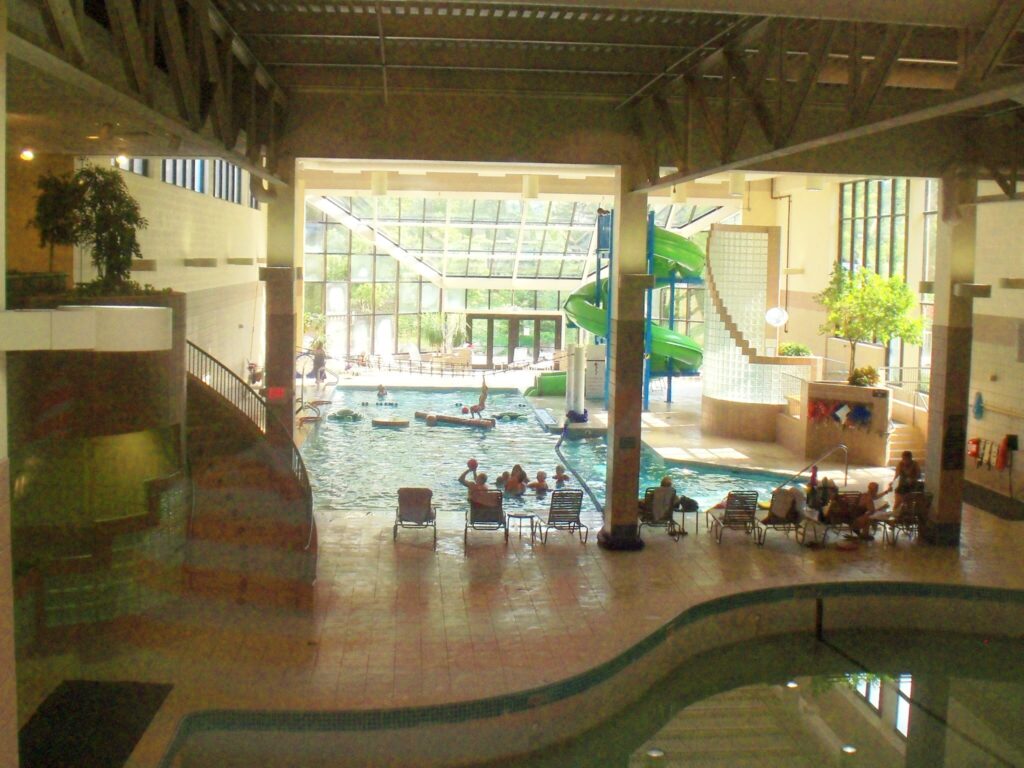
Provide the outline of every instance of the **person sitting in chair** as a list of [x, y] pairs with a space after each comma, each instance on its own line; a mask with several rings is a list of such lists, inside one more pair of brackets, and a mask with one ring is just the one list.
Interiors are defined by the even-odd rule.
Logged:
[[862, 493], [858, 501], [858, 509], [862, 514], [854, 520], [851, 526], [859, 538], [869, 540], [874, 538], [870, 531], [872, 525], [890, 517], [891, 513], [887, 502], [876, 508], [875, 501], [884, 497], [886, 491], [879, 491], [879, 486], [877, 482], [870, 482], [866, 492]]
[[[651, 501], [648, 509], [647, 498], [639, 500], [640, 513], [642, 518], [660, 522], [672, 519], [674, 510], [681, 506], [682, 501], [675, 491], [671, 477], [666, 475], [662, 479], [658, 488], [654, 489], [650, 496]], [[680, 535], [688, 535], [684, 527], [680, 526]]]

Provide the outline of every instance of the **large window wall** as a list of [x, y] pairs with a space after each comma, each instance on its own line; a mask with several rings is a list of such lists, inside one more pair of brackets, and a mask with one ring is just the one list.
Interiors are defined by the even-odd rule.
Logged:
[[[304, 252], [305, 313], [324, 318], [328, 352], [333, 356], [431, 352], [469, 340], [468, 316], [514, 314], [559, 317], [560, 306], [582, 278], [592, 253], [597, 207], [594, 203], [529, 200], [493, 200], [386, 197], [331, 197], [330, 202], [339, 213], [335, 217], [316, 205], [307, 203]], [[479, 278], [479, 287], [439, 289], [445, 278]], [[531, 289], [530, 281], [537, 278], [562, 280], [567, 290]], [[490, 278], [517, 278], [523, 288], [492, 288], [487, 285]], [[550, 330], [545, 324], [543, 349], [547, 350]], [[510, 357], [517, 346], [504, 341]]]
[[840, 240], [839, 259], [841, 264], [849, 270], [864, 268], [886, 277], [897, 275], [906, 276], [908, 179], [889, 178], [853, 181], [841, 184]]

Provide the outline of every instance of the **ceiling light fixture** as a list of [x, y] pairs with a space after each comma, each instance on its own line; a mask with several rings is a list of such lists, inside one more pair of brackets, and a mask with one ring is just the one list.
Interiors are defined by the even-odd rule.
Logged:
[[806, 178], [805, 187], [807, 191], [818, 192], [823, 191], [823, 181], [821, 177], [813, 175], [808, 175]]
[[120, 165], [126, 165], [130, 159], [126, 155], [122, 154], [118, 154], [115, 158], [116, 162]]
[[730, 172], [728, 180], [728, 186], [729, 196], [735, 198], [742, 198], [744, 194], [745, 176], [744, 172]]
[[672, 185], [671, 199], [673, 203], [680, 204], [685, 204], [687, 201], [686, 188], [685, 184]]
[[539, 176], [531, 174], [523, 175], [522, 197], [525, 199], [536, 199], [539, 195]]
[[20, 159], [24, 161], [31, 161], [35, 158], [35, 154], [33, 149], [27, 147], [22, 149], [19, 155]]

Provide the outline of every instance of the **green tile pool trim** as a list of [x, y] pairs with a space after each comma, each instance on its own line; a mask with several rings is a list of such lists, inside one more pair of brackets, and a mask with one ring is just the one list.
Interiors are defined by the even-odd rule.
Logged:
[[561, 681], [525, 691], [465, 702], [416, 707], [358, 710], [316, 711], [274, 710], [210, 710], [194, 712], [184, 717], [160, 766], [170, 768], [174, 756], [192, 734], [216, 731], [274, 730], [298, 732], [331, 731], [373, 731], [465, 722], [522, 712], [541, 707], [578, 695], [612, 678], [662, 644], [675, 632], [688, 625], [738, 609], [785, 601], [824, 598], [872, 597], [931, 598], [997, 602], [1024, 606], [1024, 591], [1002, 588], [910, 582], [879, 581], [807, 584], [744, 592], [715, 599], [691, 607], [616, 657], [593, 668]]

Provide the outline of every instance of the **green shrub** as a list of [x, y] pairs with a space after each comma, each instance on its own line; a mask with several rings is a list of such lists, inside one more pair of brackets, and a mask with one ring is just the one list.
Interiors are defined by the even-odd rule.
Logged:
[[780, 345], [778, 352], [779, 356], [795, 356], [800, 357], [811, 356], [811, 350], [807, 345], [796, 342], [788, 342]]
[[877, 384], [879, 380], [879, 372], [872, 366], [864, 366], [866, 367], [855, 368], [850, 375], [848, 379], [848, 383], [855, 386], [873, 386]]

